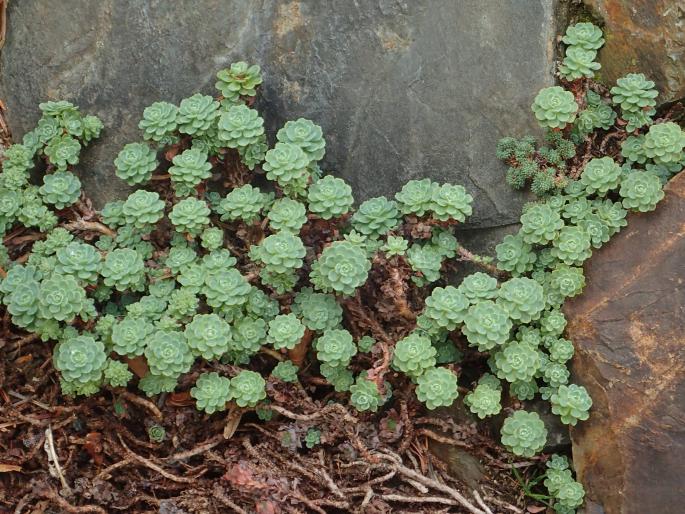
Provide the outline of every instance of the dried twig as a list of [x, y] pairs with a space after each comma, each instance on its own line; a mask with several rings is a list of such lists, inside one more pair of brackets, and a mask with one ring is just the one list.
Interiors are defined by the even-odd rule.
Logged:
[[168, 472], [158, 465], [132, 451], [124, 442], [120, 435], [117, 433], [120, 443], [130, 458], [158, 473], [164, 477], [178, 483], [195, 483], [197, 478], [180, 477]]
[[163, 419], [163, 415], [157, 406], [153, 403], [130, 392], [126, 391], [122, 391], [120, 394], [121, 397], [130, 402], [134, 403], [150, 412], [156, 420], [160, 421]]
[[105, 235], [112, 237], [116, 237], [116, 232], [110, 229], [101, 223], [92, 221], [88, 221], [81, 219], [74, 221], [63, 225], [63, 229], [64, 228], [70, 231], [91, 231], [98, 232]]
[[384, 452], [380, 452], [375, 455], [389, 462], [391, 467], [404, 476], [422, 484], [447, 494], [453, 498], [463, 507], [473, 514], [487, 514], [487, 512], [476, 507], [470, 502], [460, 493], [451, 487], [430, 478], [418, 472], [406, 467], [402, 463], [400, 458], [389, 453]]
[[59, 478], [63, 489], [71, 492], [71, 489], [67, 482], [63, 472], [57, 455], [55, 449], [52, 429], [49, 425], [45, 431], [45, 438], [44, 449], [47, 455], [48, 463], [48, 468], [51, 475]]
[[476, 501], [481, 508], [488, 514], [493, 514], [489, 507], [485, 504], [483, 500], [477, 490], [473, 489], [473, 495], [476, 500]]

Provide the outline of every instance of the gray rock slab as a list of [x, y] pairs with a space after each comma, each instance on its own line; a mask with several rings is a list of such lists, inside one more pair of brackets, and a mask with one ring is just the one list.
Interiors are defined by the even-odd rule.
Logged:
[[7, 105], [10, 126], [17, 137], [32, 127], [39, 115], [36, 104], [46, 99], [69, 99], [102, 118], [108, 128], [99, 142], [85, 154], [80, 170], [86, 188], [98, 205], [125, 192], [125, 187], [113, 175], [112, 161], [123, 144], [140, 138], [136, 125], [145, 106], [158, 99], [177, 102], [197, 91], [212, 92], [216, 71], [239, 59], [261, 64], [265, 78], [260, 104], [272, 135], [285, 120], [305, 116], [323, 126], [329, 146], [323, 167], [353, 182], [359, 199], [396, 192], [407, 179], [424, 177], [461, 183], [475, 196], [471, 227], [494, 227], [516, 221], [524, 195], [514, 192], [504, 183], [504, 167], [493, 155], [498, 137], [535, 130], [529, 106], [538, 89], [552, 83], [555, 0], [361, 0], [340, 2], [264, 0], [196, 0], [192, 2], [152, 0], [60, 0], [24, 0], [9, 3], [7, 40], [0, 59], [0, 95]]

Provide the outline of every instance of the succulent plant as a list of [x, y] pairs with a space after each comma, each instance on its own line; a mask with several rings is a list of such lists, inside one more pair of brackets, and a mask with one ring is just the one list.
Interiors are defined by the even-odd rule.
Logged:
[[259, 65], [249, 65], [243, 61], [239, 61], [231, 64], [229, 68], [221, 70], [216, 74], [217, 80], [215, 86], [221, 93], [224, 98], [232, 102], [237, 102], [240, 96], [255, 96], [256, 92], [255, 90], [262, 82], [261, 71]]
[[590, 78], [594, 78], [594, 72], [601, 68], [600, 63], [594, 61], [597, 54], [596, 50], [584, 48], [579, 46], [571, 46], [566, 49], [564, 60], [559, 67], [559, 73], [568, 80], [574, 80], [585, 77]]
[[563, 332], [567, 323], [564, 313], [557, 309], [553, 309], [543, 312], [540, 321], [540, 332], [544, 335], [560, 336]]
[[533, 379], [528, 381], [515, 381], [510, 384], [509, 390], [511, 395], [521, 401], [529, 400], [533, 400], [539, 389], [538, 388], [536, 381]]
[[418, 216], [423, 216], [432, 209], [432, 203], [433, 193], [439, 186], [428, 179], [412, 180], [405, 183], [401, 190], [395, 195], [401, 214], [414, 214]]
[[147, 429], [148, 436], [149, 440], [153, 443], [159, 443], [163, 442], [166, 437], [166, 431], [164, 427], [160, 425], [155, 423], [150, 425]]
[[589, 195], [596, 193], [602, 196], [606, 195], [608, 191], [617, 188], [621, 180], [621, 168], [610, 156], [591, 159], [586, 165], [581, 175], [580, 180]]
[[498, 414], [501, 410], [501, 390], [486, 383], [479, 383], [472, 392], [468, 393], [463, 402], [468, 406], [470, 411], [475, 414], [481, 419], [490, 416]]
[[311, 428], [306, 432], [304, 441], [307, 448], [311, 449], [320, 444], [321, 442], [321, 432], [317, 429]]
[[16, 325], [22, 327], [27, 327], [34, 326], [38, 312], [39, 307], [40, 283], [35, 280], [28, 278], [28, 279], [13, 286], [3, 299], [3, 303], [7, 306], [7, 310], [12, 316], [12, 322]]
[[183, 333], [178, 331], [156, 331], [149, 336], [144, 352], [149, 367], [152, 374], [170, 377], [177, 377], [189, 370], [194, 360], [191, 350]]
[[435, 366], [436, 362], [435, 358], [437, 351], [433, 346], [429, 338], [414, 332], [400, 340], [395, 344], [392, 363], [395, 368], [411, 377], [415, 379], [422, 375], [426, 370]]
[[564, 364], [572, 358], [574, 354], [574, 347], [572, 342], [564, 338], [560, 338], [552, 341], [548, 348], [549, 350], [550, 359], [558, 363]]
[[108, 359], [107, 364], [103, 371], [103, 375], [104, 381], [112, 387], [125, 387], [133, 377], [133, 373], [131, 373], [127, 364], [116, 360]]
[[477, 272], [466, 276], [462, 281], [458, 288], [461, 293], [473, 304], [480, 300], [494, 299], [497, 295], [497, 279], [483, 272]]
[[567, 384], [570, 377], [570, 372], [564, 364], [558, 362], [550, 361], [545, 364], [542, 375], [544, 382], [554, 389], [562, 385]]
[[266, 172], [267, 179], [277, 182], [282, 187], [286, 186], [292, 183], [297, 183], [308, 175], [307, 167], [310, 161], [302, 148], [295, 144], [278, 142], [274, 148], [266, 152], [265, 158], [265, 162], [262, 167]]
[[232, 190], [220, 203], [218, 212], [221, 216], [221, 219], [230, 221], [241, 220], [247, 223], [251, 222], [257, 218], [261, 210], [265, 208], [267, 203], [267, 198], [259, 189], [247, 184]]
[[264, 121], [257, 111], [248, 107], [243, 104], [239, 104], [230, 107], [221, 114], [218, 123], [218, 138], [229, 148], [244, 148], [259, 142], [264, 134]]
[[685, 131], [682, 130], [679, 125], [673, 122], [666, 122], [657, 124], [651, 126], [644, 139], [643, 148], [645, 155], [649, 158], [653, 159], [656, 164], [668, 164], [682, 161], [685, 156], [683, 152], [685, 145]]
[[552, 412], [560, 416], [562, 423], [575, 426], [578, 420], [586, 420], [589, 416], [588, 412], [592, 405], [592, 400], [584, 387], [574, 384], [562, 385], [551, 396], [550, 400], [552, 407]]
[[482, 300], [470, 306], [464, 319], [464, 324], [462, 331], [471, 346], [476, 346], [479, 351], [488, 351], [493, 349], [499, 345], [503, 345], [508, 340], [512, 326], [512, 321], [506, 309], [490, 300]]
[[158, 193], [140, 189], [130, 194], [122, 206], [121, 213], [126, 223], [138, 229], [143, 229], [155, 224], [163, 218], [165, 203], [160, 198]]
[[149, 336], [153, 333], [154, 329], [153, 325], [147, 320], [143, 318], [135, 318], [131, 316], [127, 316], [119, 322], [113, 324], [110, 337], [113, 351], [122, 356], [131, 357], [135, 357], [143, 354]]
[[469, 305], [469, 299], [458, 289], [449, 285], [443, 288], [437, 286], [426, 299], [424, 311], [422, 315], [430, 325], [451, 331], [455, 329], [463, 320]]
[[373, 337], [369, 336], [362, 336], [357, 342], [357, 346], [360, 352], [365, 353], [369, 353], [376, 344], [376, 340]]
[[310, 211], [325, 220], [342, 216], [348, 212], [354, 203], [351, 187], [342, 179], [328, 175], [314, 182], [309, 188], [307, 195], [308, 206]]
[[355, 378], [351, 371], [346, 367], [338, 367], [325, 363], [320, 363], [320, 373], [333, 387], [336, 392], [345, 392], [349, 391], [351, 386], [355, 383]]
[[[177, 231], [195, 236], [201, 233], [210, 222], [209, 218], [210, 210], [206, 203], [193, 197], [189, 197], [182, 200], [174, 206], [169, 215], [169, 219]], [[223, 240], [223, 232], [222, 234], [222, 242]]]
[[195, 386], [190, 389], [190, 396], [196, 400], [196, 405], [198, 410], [202, 410], [208, 414], [225, 410], [226, 403], [231, 399], [231, 380], [222, 376], [215, 372], [203, 373], [196, 379]]
[[177, 385], [177, 378], [160, 375], [155, 375], [150, 373], [141, 379], [138, 385], [139, 389], [145, 393], [148, 397], [167, 392], [173, 392]]
[[567, 27], [566, 32], [562, 40], [565, 44], [582, 48], [594, 50], [597, 50], [605, 43], [601, 29], [589, 22], [581, 22]]
[[430, 205], [430, 209], [434, 218], [442, 221], [453, 220], [462, 222], [473, 213], [471, 205], [474, 197], [467, 193], [464, 187], [459, 185], [445, 184], [433, 188]]
[[457, 377], [453, 372], [446, 368], [430, 368], [417, 378], [417, 383], [416, 394], [419, 401], [423, 402], [430, 411], [436, 408], [450, 406], [458, 396]]
[[251, 289], [250, 285], [237, 269], [230, 268], [213, 272], [205, 277], [205, 286], [203, 289], [208, 305], [214, 308], [238, 306], [242, 305], [247, 301]]
[[245, 147], [238, 147], [238, 151], [242, 162], [249, 170], [254, 170], [257, 165], [261, 165], [263, 163], [268, 147], [266, 141], [266, 136], [261, 136], [258, 141]]
[[443, 257], [441, 252], [436, 248], [431, 245], [427, 245], [413, 244], [407, 252], [407, 259], [412, 268], [415, 272], [420, 273], [423, 277], [413, 277], [413, 280], [419, 285], [434, 282], [440, 278], [440, 271], [442, 267]]
[[388, 236], [385, 244], [381, 246], [381, 250], [385, 251], [386, 256], [390, 257], [398, 255], [404, 255], [408, 248], [408, 241], [401, 237], [395, 236]]
[[278, 142], [294, 144], [300, 147], [304, 152], [310, 162], [321, 160], [325, 153], [325, 140], [323, 137], [322, 129], [311, 121], [303, 118], [300, 118], [294, 121], [288, 121], [277, 133]]
[[[163, 264], [170, 269], [172, 273], [183, 273], [184, 277], [180, 279], [182, 283], [187, 281], [186, 270], [196, 262], [197, 255], [195, 251], [191, 246], [182, 245], [172, 246]], [[192, 275], [191, 271], [188, 275]]]
[[380, 393], [375, 383], [359, 375], [354, 384], [350, 386], [350, 404], [357, 410], [361, 412], [369, 411], [372, 412], [377, 412], [379, 408], [386, 401]]
[[200, 239], [202, 247], [210, 251], [216, 250], [222, 247], [224, 243], [224, 232], [222, 228], [216, 227], [209, 227], [204, 229], [200, 235]]
[[275, 350], [286, 349], [294, 349], [303, 337], [305, 332], [305, 327], [300, 321], [294, 313], [278, 315], [268, 323], [267, 341], [274, 346]]
[[261, 347], [267, 335], [267, 324], [263, 319], [246, 316], [235, 321], [232, 328], [233, 332], [233, 344], [240, 352], [252, 354], [257, 352]]
[[384, 197], [376, 197], [363, 202], [359, 207], [357, 211], [352, 217], [352, 225], [359, 233], [372, 237], [379, 237], [394, 229], [399, 223], [399, 212], [395, 202]]
[[73, 320], [75, 316], [81, 314], [87, 306], [86, 295], [84, 290], [78, 283], [75, 278], [69, 275], [58, 275], [56, 274], [43, 280], [40, 285], [38, 301], [38, 310], [39, 316], [45, 319], [53, 319], [59, 321], [69, 321]]
[[345, 296], [352, 295], [357, 288], [366, 282], [371, 265], [364, 251], [351, 243], [344, 241], [338, 241], [325, 248], [317, 260], [313, 263], [310, 278], [317, 288], [325, 292], [333, 291]]
[[194, 355], [199, 356], [208, 361], [220, 358], [223, 355], [228, 352], [232, 341], [232, 334], [230, 325], [223, 319], [215, 313], [208, 314], [196, 314], [193, 318], [191, 322], [186, 325], [184, 334], [187, 344]]
[[611, 88], [612, 99], [615, 105], [620, 105], [625, 117], [625, 113], [630, 113], [643, 112], [650, 116], [654, 114], [658, 92], [654, 88], [654, 82], [646, 79], [645, 75], [640, 73], [630, 73], [624, 77], [617, 79], [617, 85]]
[[545, 306], [543, 288], [537, 281], [524, 277], [519, 278], [513, 278], [503, 283], [499, 290], [497, 301], [498, 305], [502, 306], [507, 312], [511, 319], [524, 323], [528, 323], [539, 318]]
[[621, 155], [629, 161], [634, 163], [643, 164], [646, 162], [647, 158], [644, 151], [644, 145], [645, 135], [638, 135], [636, 136], [628, 136], [621, 145]]
[[44, 182], [39, 191], [44, 202], [52, 205], [57, 209], [63, 209], [73, 204], [79, 199], [81, 191], [81, 183], [77, 176], [70, 172], [66, 171], [58, 171], [52, 174], [45, 175]]
[[77, 113], [78, 109], [73, 103], [63, 100], [57, 101], [50, 101], [44, 102], [39, 104], [39, 109], [43, 112], [44, 116], [50, 116], [54, 117], [59, 118], [68, 113]]
[[554, 240], [551, 253], [554, 257], [568, 265], [580, 265], [591, 256], [591, 241], [590, 236], [582, 227], [574, 226], [564, 226], [559, 232], [558, 237]]
[[505, 420], [501, 430], [501, 440], [505, 447], [517, 455], [523, 457], [531, 457], [543, 449], [546, 443], [547, 437], [547, 430], [543, 421], [536, 412], [528, 412], [521, 410], [516, 411]]
[[143, 137], [147, 140], [159, 142], [163, 140], [173, 133], [177, 128], [177, 118], [178, 108], [174, 105], [167, 102], [158, 101], [153, 103], [144, 109], [143, 114], [143, 118], [139, 123], [138, 127], [143, 131]]
[[544, 88], [537, 94], [532, 105], [532, 109], [537, 120], [542, 127], [563, 129], [568, 123], [572, 123], [575, 119], [578, 107], [573, 94], [559, 86], [551, 86], [553, 87]]
[[585, 280], [582, 268], [570, 266], [560, 265], [553, 270], [551, 274], [551, 286], [561, 293], [565, 297], [571, 297], [581, 293], [585, 285]]
[[60, 275], [71, 275], [80, 280], [88, 284], [92, 284], [97, 282], [102, 259], [100, 254], [93, 245], [77, 242], [71, 242], [68, 245], [57, 250], [56, 255], [57, 262], [55, 268], [55, 272]]
[[520, 219], [522, 225], [520, 231], [523, 241], [529, 244], [546, 244], [556, 239], [560, 229], [565, 225], [558, 211], [553, 209], [546, 203], [544, 204], [534, 204], [523, 213]]
[[537, 349], [529, 344], [524, 342], [510, 342], [493, 355], [495, 365], [498, 378], [505, 379], [509, 382], [524, 381], [524, 382], [532, 380], [540, 367], [540, 358]]
[[76, 165], [79, 161], [79, 156], [81, 149], [81, 145], [78, 140], [68, 135], [60, 135], [52, 138], [43, 151], [50, 161], [59, 171], [65, 169], [70, 165]]
[[36, 133], [41, 144], [45, 145], [50, 141], [62, 134], [62, 129], [59, 123], [59, 121], [54, 118], [49, 118], [43, 117], [37, 122]]
[[357, 348], [353, 341], [352, 335], [347, 330], [341, 329], [330, 329], [325, 331], [316, 341], [316, 349], [317, 359], [321, 362], [333, 367], [346, 367], [349, 363], [351, 359], [357, 352]]
[[125, 145], [114, 160], [116, 175], [130, 185], [135, 185], [144, 183], [150, 180], [152, 174], [159, 164], [157, 160], [155, 151], [147, 145], [143, 143], [130, 143]]
[[610, 229], [610, 235], [612, 235], [619, 231], [621, 228], [627, 225], [626, 214], [627, 216], [627, 211], [621, 207], [621, 203], [608, 200], [595, 202], [593, 206], [596, 213], [600, 218]]
[[219, 102], [215, 101], [212, 97], [196, 93], [190, 97], [182, 100], [179, 106], [177, 113], [176, 120], [179, 132], [193, 136], [200, 135], [209, 130], [219, 115]]
[[99, 384], [107, 363], [107, 358], [103, 342], [87, 335], [80, 335], [66, 340], [57, 345], [53, 357], [54, 366], [60, 373], [63, 381], [73, 384], [78, 388], [88, 384]]
[[267, 237], [257, 246], [253, 246], [250, 253], [253, 259], [263, 264], [265, 268], [274, 273], [285, 273], [300, 268], [303, 264], [303, 259], [306, 253], [306, 250], [302, 241], [299, 237], [289, 232], [280, 232]]
[[294, 233], [298, 233], [307, 220], [305, 205], [300, 202], [287, 198], [282, 198], [275, 201], [272, 205], [268, 213], [269, 225], [273, 230], [280, 231], [289, 231]]
[[280, 380], [286, 382], [293, 383], [298, 381], [298, 375], [299, 369], [293, 362], [289, 360], [284, 360], [286, 361], [281, 361], [276, 365], [272, 371], [272, 375]]
[[172, 161], [173, 165], [169, 168], [168, 172], [175, 187], [178, 186], [189, 188], [193, 188], [198, 185], [201, 181], [208, 179], [211, 175], [211, 165], [207, 160], [207, 154], [199, 149], [190, 148], [175, 156]]
[[323, 331], [335, 328], [342, 322], [343, 316], [343, 312], [341, 307], [337, 302], [333, 295], [322, 293], [316, 293], [306, 287], [296, 294], [291, 308], [292, 312], [301, 318], [306, 328], [316, 331]]
[[[501, 243], [496, 246], [497, 264], [498, 268], [504, 271], [508, 271], [515, 275], [526, 273], [532, 270], [537, 257], [530, 244], [526, 243], [522, 234], [513, 235], [509, 234], [504, 237]], [[537, 237], [531, 233], [528, 238]]]
[[230, 387], [231, 397], [239, 407], [254, 407], [262, 400], [266, 399], [266, 382], [259, 373], [247, 370], [243, 370], [235, 377], [231, 381]]
[[663, 199], [665, 195], [662, 189], [661, 179], [655, 174], [650, 172], [637, 170], [627, 174], [623, 177], [619, 194], [622, 199], [622, 204], [624, 208], [642, 212], [648, 212], [654, 210], [659, 201]]
[[140, 289], [144, 280], [144, 263], [142, 257], [136, 251], [129, 248], [114, 249], [108, 253], [102, 266], [100, 273], [106, 286], [113, 287], [118, 291], [122, 291], [131, 290], [135, 291]]
[[554, 506], [556, 511], [560, 512], [559, 508], [562, 507], [566, 509], [574, 509], [582, 505], [584, 499], [585, 493], [583, 486], [578, 482], [572, 480], [570, 481], [564, 481], [555, 492], [556, 501]]

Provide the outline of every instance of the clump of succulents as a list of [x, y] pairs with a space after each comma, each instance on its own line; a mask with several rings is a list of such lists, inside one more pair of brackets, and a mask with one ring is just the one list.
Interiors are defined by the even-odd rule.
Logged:
[[[560, 70], [564, 84], [543, 89], [534, 99], [533, 113], [547, 133], [540, 144], [532, 137], [501, 139], [496, 154], [508, 164], [507, 181], [516, 188], [529, 186], [538, 199], [523, 206], [520, 231], [506, 236], [496, 248], [496, 259], [474, 256], [460, 246], [454, 228], [472, 214], [472, 194], [463, 186], [424, 179], [408, 181], [392, 198], [378, 197], [355, 203], [350, 185], [320, 168], [327, 146], [320, 126], [307, 119], [291, 120], [278, 130], [272, 147], [266, 141], [263, 119], [251, 103], [262, 80], [259, 67], [237, 62], [217, 75], [218, 98], [198, 93], [178, 103], [156, 102], [143, 111], [140, 142], [126, 144], [115, 160], [116, 176], [138, 189], [125, 199], [109, 202], [98, 216], [82, 220], [81, 184], [72, 172], [81, 151], [103, 128], [68, 102], [45, 102], [37, 128], [4, 153], [0, 178], [0, 232], [5, 235], [22, 225], [40, 233], [24, 262], [17, 262], [21, 252], [10, 244], [0, 258], [0, 298], [13, 324], [55, 343], [53, 358], [65, 395], [90, 395], [105, 387], [137, 387], [148, 396], [186, 389], [200, 411], [210, 414], [231, 408], [268, 412], [274, 388], [312, 381], [361, 412], [376, 413], [391, 399], [393, 389], [410, 387], [428, 410], [451, 405], [471, 374], [453, 371], [471, 365], [470, 353], [489, 352], [489, 370], [464, 396], [464, 403], [480, 419], [501, 413], [506, 394], [525, 404], [541, 395], [565, 424], [586, 420], [593, 402], [584, 387], [571, 383], [567, 365], [574, 353], [573, 343], [565, 337], [566, 320], [560, 309], [565, 299], [580, 294], [585, 284], [582, 264], [626, 224], [627, 213], [652, 211], [663, 196], [663, 181], [683, 167], [685, 142], [682, 129], [672, 121], [653, 120], [656, 93], [645, 76], [620, 79], [609, 95], [592, 86], [596, 53], [604, 42], [601, 31], [590, 23], [571, 26], [562, 40], [568, 46]], [[537, 414], [517, 409], [502, 426], [502, 443], [515, 454], [528, 458], [543, 449], [547, 432]], [[560, 459], [552, 459], [545, 481], [558, 511], [577, 508], [584, 493]], [[621, 135], [611, 153], [585, 152], [593, 133], [612, 130]], [[483, 268], [453, 285], [446, 275], [452, 264], [464, 258]], [[150, 373], [137, 379], [128, 368], [128, 359], [144, 359]], [[31, 171], [41, 158], [48, 164], [46, 175], [34, 186]], [[320, 444], [312, 431], [310, 446]]]

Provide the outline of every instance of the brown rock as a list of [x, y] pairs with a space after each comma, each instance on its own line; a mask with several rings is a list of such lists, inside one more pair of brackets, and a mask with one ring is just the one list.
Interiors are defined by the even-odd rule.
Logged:
[[605, 21], [605, 32], [606, 44], [600, 52], [600, 61], [602, 65], [599, 75], [604, 81], [613, 86], [618, 78], [630, 72], [642, 72], [656, 82], [660, 94], [658, 102], [667, 102], [685, 97], [685, 67], [683, 63], [685, 56], [685, 3], [681, 0], [584, 0], [584, 3]]
[[665, 198], [653, 213], [631, 215], [628, 226], [586, 264], [587, 286], [581, 298], [567, 304], [568, 329], [577, 351], [573, 366], [576, 381], [588, 389], [594, 401], [590, 419], [572, 430], [573, 452], [576, 469], [588, 492], [589, 498], [602, 505], [607, 514], [683, 513], [685, 508], [681, 498], [685, 480], [685, 280], [685, 173], [680, 173], [667, 185]]

